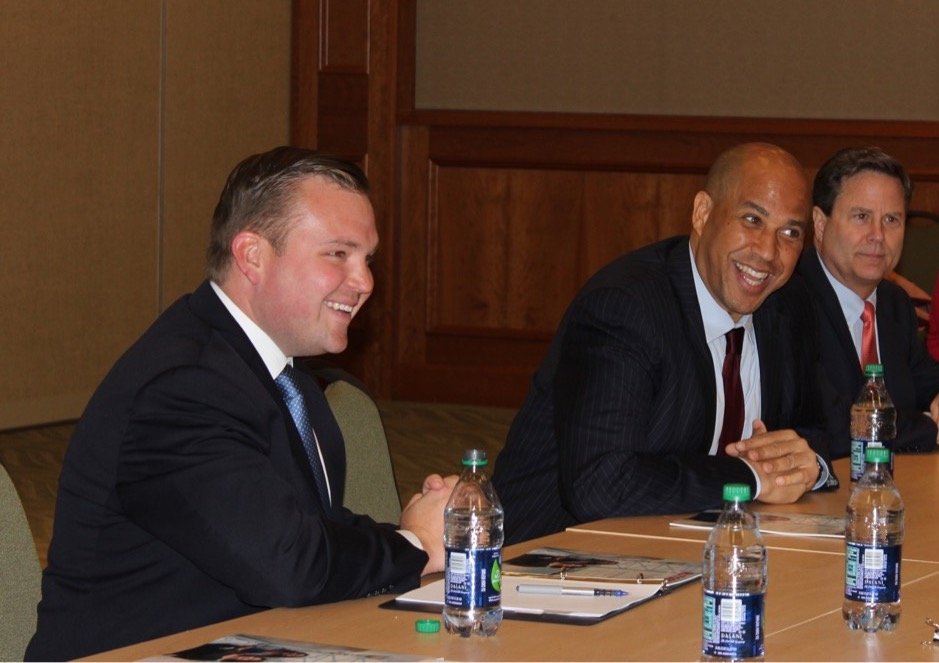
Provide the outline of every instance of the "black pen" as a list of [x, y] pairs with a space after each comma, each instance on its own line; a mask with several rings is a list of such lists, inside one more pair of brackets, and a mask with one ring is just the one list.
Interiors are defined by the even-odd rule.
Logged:
[[519, 593], [551, 595], [590, 596], [604, 596], [619, 597], [626, 596], [629, 592], [618, 589], [592, 588], [568, 587], [557, 585], [527, 585], [519, 584], [516, 588]]

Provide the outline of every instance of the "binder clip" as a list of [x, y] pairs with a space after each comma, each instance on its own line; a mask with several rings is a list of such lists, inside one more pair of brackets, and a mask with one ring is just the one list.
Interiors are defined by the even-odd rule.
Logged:
[[939, 623], [936, 622], [929, 618], [925, 619], [925, 623], [934, 629], [934, 631], [931, 642], [928, 640], [921, 643], [925, 646], [939, 646]]

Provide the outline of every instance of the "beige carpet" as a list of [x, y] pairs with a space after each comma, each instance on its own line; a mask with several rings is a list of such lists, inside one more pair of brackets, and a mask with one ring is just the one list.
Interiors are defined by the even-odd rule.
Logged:
[[[478, 447], [487, 450], [492, 464], [504, 441], [515, 410], [503, 408], [384, 401], [378, 403], [386, 431], [399, 494], [403, 503], [419, 490], [424, 477], [433, 472], [442, 474], [459, 473], [463, 449]], [[55, 497], [62, 460], [73, 425], [63, 424], [0, 433], [0, 461], [8, 471], [22, 499], [42, 565], [46, 564], [46, 553], [51, 536]]]

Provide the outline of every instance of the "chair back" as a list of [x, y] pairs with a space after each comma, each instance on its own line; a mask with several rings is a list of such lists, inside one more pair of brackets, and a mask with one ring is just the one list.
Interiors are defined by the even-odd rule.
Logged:
[[896, 271], [930, 294], [939, 268], [939, 214], [921, 210], [909, 210], [907, 214], [907, 222], [902, 253]]
[[36, 628], [37, 605], [40, 598], [41, 570], [34, 540], [19, 496], [5, 468], [0, 465], [0, 661], [23, 661], [26, 647]]
[[387, 441], [379, 412], [375, 403], [365, 391], [347, 381], [341, 379], [330, 383], [325, 390], [326, 397], [340, 428], [345, 442], [346, 460], [346, 472], [344, 492], [344, 506], [356, 513], [368, 515], [377, 521], [397, 524], [400, 520], [401, 506]]

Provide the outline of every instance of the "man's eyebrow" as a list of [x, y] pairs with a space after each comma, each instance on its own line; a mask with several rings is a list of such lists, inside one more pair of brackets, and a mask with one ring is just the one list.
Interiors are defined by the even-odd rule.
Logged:
[[761, 215], [768, 216], [769, 214], [768, 210], [753, 201], [747, 200], [742, 203], [742, 206], [750, 208], [760, 213]]
[[[742, 203], [742, 206], [753, 210], [764, 216], [769, 216], [769, 212], [762, 206], [753, 201], [747, 200]], [[785, 222], [789, 225], [804, 228], [808, 226], [808, 218], [790, 218]]]
[[[331, 239], [321, 242], [321, 246], [340, 246], [352, 249], [358, 249], [362, 246], [357, 242], [351, 239], [339, 238]], [[379, 249], [380, 244], [376, 244], [373, 250], [367, 254], [369, 258], [373, 257]]]

